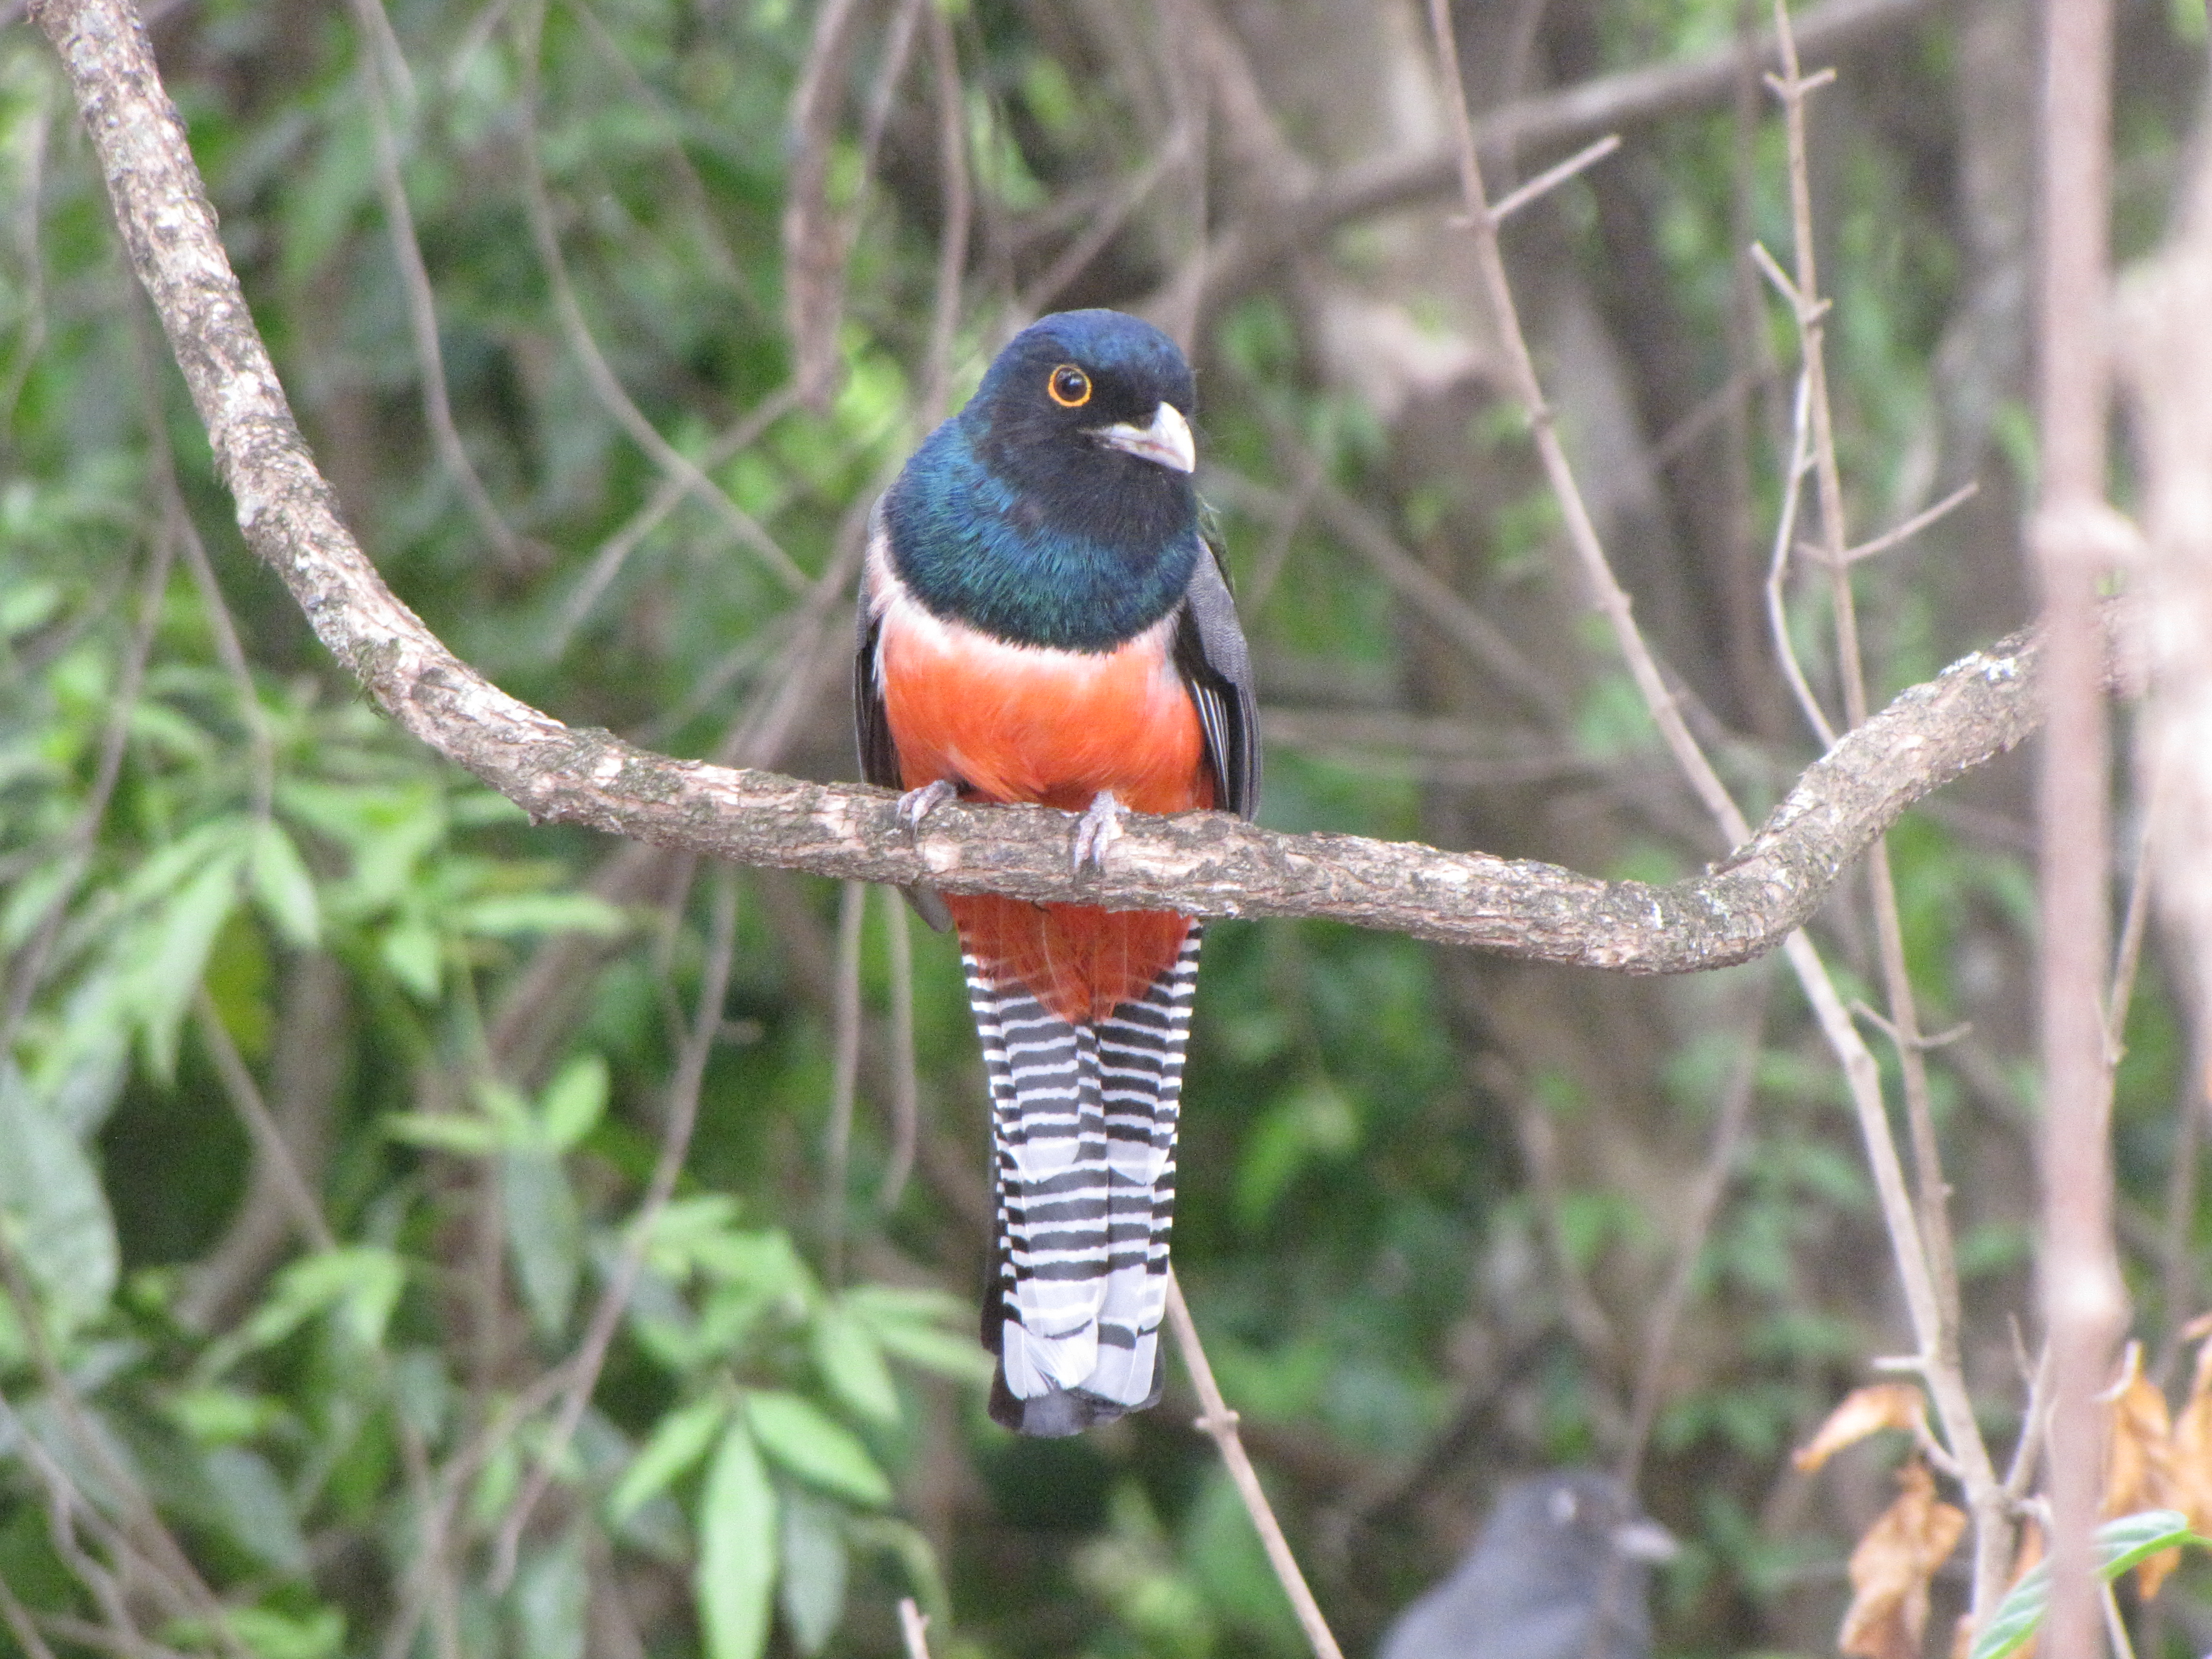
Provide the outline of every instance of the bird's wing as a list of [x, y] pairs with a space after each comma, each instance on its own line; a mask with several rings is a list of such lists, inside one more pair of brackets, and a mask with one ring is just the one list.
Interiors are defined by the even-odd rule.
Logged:
[[[864, 778], [872, 784], [891, 788], [903, 787], [899, 762], [890, 727], [880, 675], [878, 650], [882, 625], [880, 617], [874, 613], [874, 597], [867, 574], [861, 580], [857, 613], [857, 645], [853, 678], [857, 744]], [[886, 534], [883, 504], [879, 501], [872, 512], [869, 534], [870, 567], [884, 551], [883, 540]]]
[[[864, 566], [857, 610], [854, 692], [856, 743], [864, 780], [878, 787], [903, 789], [903, 776], [890, 725], [879, 671], [879, 647], [883, 621], [875, 612], [870, 578]], [[951, 917], [941, 896], [933, 888], [920, 885], [901, 889], [920, 917], [934, 931], [944, 932], [951, 926]], [[879, 500], [872, 514], [867, 567], [887, 556], [884, 507]]]
[[1194, 569], [1180, 615], [1174, 642], [1174, 661], [1199, 713], [1207, 762], [1215, 779], [1216, 807], [1250, 818], [1257, 810], [1261, 775], [1256, 708], [1249, 649], [1237, 617], [1218, 549], [1208, 539]]

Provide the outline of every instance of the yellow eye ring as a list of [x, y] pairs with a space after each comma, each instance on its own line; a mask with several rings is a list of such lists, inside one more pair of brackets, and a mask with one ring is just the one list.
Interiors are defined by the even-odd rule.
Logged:
[[1093, 389], [1090, 377], [1081, 368], [1072, 363], [1063, 363], [1054, 368], [1048, 377], [1047, 386], [1048, 394], [1056, 404], [1067, 409], [1079, 408], [1090, 401]]

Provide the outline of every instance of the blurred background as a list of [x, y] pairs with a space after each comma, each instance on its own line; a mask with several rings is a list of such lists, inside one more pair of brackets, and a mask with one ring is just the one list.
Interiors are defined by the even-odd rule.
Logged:
[[[985, 1089], [954, 949], [881, 895], [544, 830], [386, 725], [251, 557], [125, 257], [52, 51], [15, 8], [0, 40], [0, 891], [1, 1583], [52, 1653], [112, 1651], [125, 1625], [183, 1651], [231, 1651], [188, 1589], [196, 1573], [260, 1656], [740, 1654], [750, 1594], [773, 1597], [772, 1652], [892, 1655], [908, 1595], [945, 1656], [1295, 1656], [1302, 1639], [1176, 1372], [1161, 1408], [1072, 1442], [1018, 1442], [987, 1422], [973, 1325], [988, 1241]], [[849, 780], [850, 576], [872, 496], [1012, 331], [1045, 310], [1112, 305], [1176, 332], [1198, 365], [1202, 469], [1258, 663], [1272, 828], [1355, 831], [1667, 881], [1725, 852], [1665, 756], [1576, 578], [1476, 282], [1426, 17], [1410, 0], [155, 0], [148, 21], [254, 313], [346, 518], [396, 592], [469, 663], [539, 708], [671, 752]], [[1845, 1093], [1792, 982], [1766, 963], [1665, 981], [1527, 965], [1314, 921], [1211, 930], [1185, 1100], [1176, 1263], [1224, 1392], [1348, 1653], [1456, 1559], [1502, 1484], [1560, 1463], [1621, 1468], [1683, 1547], [1654, 1595], [1663, 1653], [1832, 1652], [1850, 1547], [1891, 1498], [1893, 1434], [1800, 1475], [1787, 1452], [1909, 1334]], [[1784, 134], [1753, 46], [1771, 15], [1737, 0], [1460, 0], [1454, 22], [1494, 197], [1608, 131], [1622, 149], [1508, 222], [1505, 249], [1539, 364], [1636, 615], [1754, 819], [1820, 750], [1777, 663], [1765, 588], [1793, 430], [1796, 333], [1747, 250], [1792, 259]], [[2035, 12], [2021, 0], [1820, 0], [1797, 14], [1807, 61], [1839, 72], [1812, 103], [1812, 188], [1850, 542], [1869, 539], [1974, 481], [1974, 498], [1855, 574], [1875, 703], [2025, 623]], [[1967, 1373], [2001, 1451], [2023, 1404], [2033, 1200], [2032, 772], [2014, 755], [1926, 802], [1890, 840], [1956, 1229]], [[2127, 1023], [2115, 1108], [2122, 1249], [2151, 1375], [2178, 1381], [2181, 1326], [2204, 1305], [2200, 1055], [2155, 927]], [[2122, 0], [2117, 77], [2118, 257], [2156, 244], [2205, 93], [2203, 0]], [[1811, 690], [1838, 717], [1826, 574], [1801, 560], [1781, 596]], [[1881, 1001], [1867, 894], [1846, 879], [1814, 930], [1846, 993]], [[2139, 1645], [2196, 1653], [2212, 1644], [2212, 1572], [2196, 1565], [2137, 1626]], [[609, 1285], [631, 1289], [568, 1426], [558, 1398]], [[695, 1091], [698, 1121], [669, 1205], [637, 1224], [652, 1170]], [[1959, 1585], [1939, 1578], [1930, 1644], [1945, 1650]]]

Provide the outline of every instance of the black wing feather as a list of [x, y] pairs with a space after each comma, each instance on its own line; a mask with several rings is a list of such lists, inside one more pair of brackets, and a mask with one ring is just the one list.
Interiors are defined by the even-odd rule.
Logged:
[[1200, 718], [1207, 762], [1214, 775], [1217, 807], [1250, 819], [1256, 813], [1261, 782], [1256, 707], [1249, 650], [1237, 618], [1219, 550], [1209, 539], [1193, 575], [1177, 623], [1173, 648], [1176, 669], [1190, 693]]
[[884, 700], [876, 668], [881, 622], [869, 618], [864, 600], [861, 611], [854, 673], [854, 693], [857, 746], [861, 769], [866, 781], [878, 786], [896, 789], [903, 787], [898, 758], [889, 725]]

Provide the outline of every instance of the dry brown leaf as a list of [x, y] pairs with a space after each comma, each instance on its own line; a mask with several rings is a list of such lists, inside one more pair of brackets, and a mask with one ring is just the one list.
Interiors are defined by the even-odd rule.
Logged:
[[[2200, 1346], [2190, 1396], [2172, 1425], [2168, 1469], [2171, 1488], [2168, 1503], [2188, 1516], [2193, 1528], [2203, 1534], [2212, 1522], [2212, 1340]], [[2191, 1332], [2212, 1318], [2209, 1315], [2191, 1322]]]
[[[2182, 1511], [2199, 1534], [2212, 1523], [2212, 1340], [2200, 1345], [2190, 1395], [2172, 1423], [2166, 1471], [2165, 1505]], [[2153, 1597], [2179, 1562], [2179, 1551], [2168, 1551], [2143, 1563], [2138, 1570], [2138, 1588], [2145, 1600]], [[2200, 1316], [2184, 1329], [2184, 1335], [2195, 1340], [2212, 1335], [2212, 1315]]]
[[1851, 1392], [1836, 1407], [1810, 1441], [1793, 1453], [1793, 1463], [1799, 1470], [1809, 1473], [1819, 1469], [1833, 1454], [1882, 1429], [1899, 1429], [1912, 1432], [1922, 1421], [1925, 1412], [1924, 1396], [1917, 1383], [1889, 1382], [1863, 1387]]
[[1933, 1478], [1924, 1462], [1916, 1456], [1898, 1473], [1900, 1494], [1861, 1538], [1850, 1559], [1849, 1574], [1854, 1594], [1838, 1636], [1839, 1650], [1851, 1659], [1919, 1659], [1929, 1608], [1929, 1589], [1935, 1572], [1955, 1548], [1967, 1525], [1965, 1512], [1936, 1498]]
[[2140, 1372], [2140, 1351], [2131, 1346], [2129, 1371], [2119, 1388], [2110, 1396], [2109, 1449], [2102, 1513], [2108, 1518], [2166, 1505], [2172, 1490], [2172, 1424], [2164, 1394]]
[[[2129, 1344], [2121, 1380], [2109, 1395], [2108, 1451], [2102, 1513], [2110, 1518], [2162, 1507], [2189, 1508], [2190, 1494], [2175, 1466], [2175, 1431], [2165, 1396], [2142, 1373], [2141, 1345]], [[2152, 1600], [2179, 1563], [2179, 1549], [2162, 1552], [2142, 1562], [2135, 1570], [2138, 1591], [2143, 1600]]]

